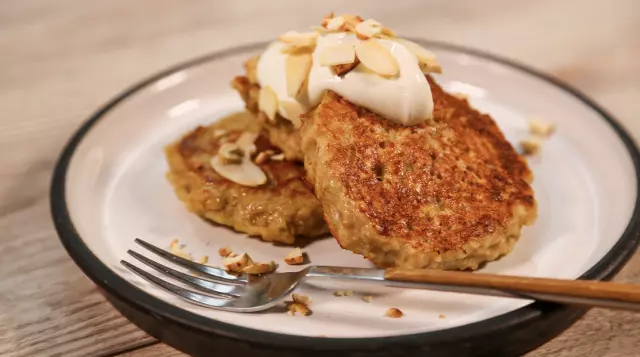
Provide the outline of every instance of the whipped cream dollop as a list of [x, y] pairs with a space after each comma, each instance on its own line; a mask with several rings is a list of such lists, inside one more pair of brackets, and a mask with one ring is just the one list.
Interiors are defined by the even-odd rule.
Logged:
[[353, 33], [347, 32], [319, 33], [312, 54], [312, 62], [306, 84], [295, 97], [290, 96], [287, 91], [286, 64], [287, 55], [283, 42], [277, 41], [271, 44], [260, 57], [257, 66], [257, 80], [261, 87], [270, 87], [279, 99], [278, 113], [295, 123], [298, 115], [312, 109], [319, 104], [326, 90], [332, 90], [353, 103], [377, 113], [390, 120], [403, 125], [415, 125], [426, 121], [432, 116], [434, 105], [430, 86], [415, 54], [409, 46], [415, 44], [392, 38], [375, 38], [377, 42], [388, 50], [398, 64], [398, 73], [392, 76], [385, 76], [374, 72], [361, 63], [342, 76], [336, 75], [330, 66], [321, 65], [321, 54], [330, 47], [340, 45], [355, 45], [363, 41]]

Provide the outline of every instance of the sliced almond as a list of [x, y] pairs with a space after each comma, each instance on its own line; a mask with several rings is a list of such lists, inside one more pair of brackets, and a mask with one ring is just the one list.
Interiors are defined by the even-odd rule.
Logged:
[[308, 78], [312, 63], [312, 58], [311, 54], [292, 54], [286, 57], [286, 74], [287, 94], [293, 98], [297, 97]]
[[369, 295], [365, 296], [364, 297], [363, 295], [362, 300], [368, 303], [371, 303], [373, 301], [373, 297]]
[[341, 44], [335, 45], [327, 46], [322, 52], [320, 56], [320, 66], [330, 66], [344, 64], [350, 64], [356, 61], [355, 47], [351, 44]]
[[296, 265], [303, 264], [304, 260], [304, 257], [302, 252], [300, 248], [295, 248], [294, 250], [287, 254], [287, 255], [284, 259], [285, 263], [286, 263], [290, 265]]
[[244, 268], [250, 265], [254, 264], [252, 260], [248, 254], [244, 253], [236, 257], [231, 257], [223, 259], [222, 262], [225, 268], [225, 270], [238, 273], [242, 272]]
[[331, 31], [340, 31], [344, 29], [345, 21], [344, 17], [340, 16], [329, 19], [326, 23], [325, 28]]
[[360, 16], [357, 16], [346, 14], [339, 15], [344, 18], [345, 22], [345, 30], [353, 32], [355, 31], [355, 27], [360, 23], [364, 21], [363, 20]]
[[394, 39], [401, 44], [417, 57], [422, 72], [426, 74], [431, 73], [442, 73], [442, 69], [440, 64], [438, 62], [436, 56], [433, 52], [414, 42], [403, 39], [398, 38]]
[[319, 33], [315, 31], [311, 32], [306, 32], [302, 33], [291, 31], [279, 36], [278, 39], [280, 41], [284, 44], [281, 49], [282, 52], [287, 53], [308, 53], [312, 52], [316, 45], [317, 38]]
[[394, 38], [397, 36], [396, 33], [392, 30], [386, 27], [382, 27], [381, 35], [392, 38]]
[[331, 68], [335, 75], [342, 76], [349, 72], [359, 65], [360, 63], [359, 59], [356, 57], [354, 63], [334, 65]]
[[356, 55], [363, 65], [372, 71], [383, 76], [393, 76], [398, 74], [399, 70], [399, 65], [397, 61], [393, 56], [390, 51], [373, 38], [356, 44], [355, 49]]
[[557, 129], [555, 124], [543, 122], [542, 120], [535, 118], [529, 121], [529, 128], [531, 133], [538, 136], [543, 137], [548, 137]]
[[244, 154], [243, 150], [235, 143], [225, 143], [219, 147], [218, 155], [221, 159], [223, 163], [227, 165], [232, 164], [239, 164], [242, 162]]
[[334, 14], [335, 13], [331, 12], [329, 14], [324, 17], [321, 23], [321, 24], [323, 27], [327, 25], [330, 20], [334, 18]]
[[271, 263], [256, 263], [245, 266], [242, 270], [242, 272], [252, 275], [265, 274], [271, 273], [275, 271], [277, 267], [277, 265], [273, 262], [269, 262]]
[[296, 129], [300, 128], [301, 124], [301, 120], [300, 119], [301, 115], [305, 113], [305, 109], [300, 103], [293, 101], [281, 101], [280, 104], [280, 108], [282, 111], [285, 118], [291, 121]]
[[278, 107], [278, 98], [276, 94], [271, 87], [267, 85], [261, 88], [259, 93], [258, 106], [260, 110], [265, 113], [265, 114], [271, 121], [275, 120], [276, 115]]
[[208, 258], [209, 260], [208, 256], [203, 256], [199, 261], [200, 264], [204, 264], [203, 265], [208, 263]]
[[356, 36], [362, 40], [366, 40], [370, 38], [375, 37], [382, 33], [383, 26], [377, 21], [372, 19], [369, 19], [362, 22], [358, 23], [355, 27]]
[[218, 174], [231, 181], [244, 186], [255, 187], [263, 184], [267, 182], [267, 177], [260, 167], [253, 163], [250, 159], [245, 157], [240, 163], [231, 165], [225, 164], [223, 160], [218, 154], [211, 159], [211, 166]]
[[254, 162], [258, 165], [264, 164], [265, 163], [270, 160], [271, 156], [275, 153], [271, 150], [267, 150], [259, 153], [258, 154], [254, 160]]
[[249, 153], [253, 150], [252, 149], [251, 145], [253, 145], [255, 141], [259, 136], [260, 134], [256, 132], [243, 131], [236, 141], [235, 140], [235, 144], [239, 146], [245, 153]]

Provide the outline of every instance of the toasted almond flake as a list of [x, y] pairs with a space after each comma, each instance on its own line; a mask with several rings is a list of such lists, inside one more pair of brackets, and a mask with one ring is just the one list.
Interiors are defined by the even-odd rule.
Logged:
[[224, 129], [215, 129], [213, 133], [214, 138], [218, 138], [224, 136], [228, 133], [228, 131]]
[[331, 68], [335, 75], [342, 76], [349, 72], [360, 64], [360, 60], [356, 57], [354, 63], [334, 65]]
[[385, 313], [385, 316], [392, 318], [400, 318], [403, 316], [403, 312], [400, 310], [394, 307], [387, 309]]
[[235, 143], [225, 143], [220, 146], [218, 153], [223, 163], [227, 165], [232, 164], [240, 164], [243, 159], [244, 153], [240, 147]]
[[304, 107], [298, 102], [288, 100], [280, 102], [280, 108], [285, 118], [292, 122], [292, 123], [296, 129], [300, 128], [301, 124], [301, 120], [300, 119], [301, 115], [305, 113]]
[[281, 52], [294, 54], [297, 53], [308, 53], [312, 52], [316, 45], [317, 38], [319, 33], [315, 31], [311, 32], [306, 32], [302, 33], [291, 31], [279, 36], [278, 39], [280, 41], [284, 44], [281, 48]]
[[199, 261], [200, 264], [204, 264], [203, 265], [208, 263], [208, 256], [203, 256]]
[[255, 132], [243, 131], [235, 142], [245, 153], [251, 153], [255, 152], [255, 146], [254, 144], [256, 140], [260, 135], [259, 133]]
[[245, 253], [233, 258], [229, 257], [222, 260], [223, 265], [227, 271], [240, 273], [246, 267], [253, 264], [253, 262], [249, 255]]
[[263, 164], [270, 160], [271, 156], [275, 153], [271, 150], [267, 150], [259, 153], [258, 154], [254, 160], [254, 162], [258, 165]]
[[233, 253], [233, 251], [228, 247], [223, 247], [218, 250], [218, 254], [222, 257], [230, 257]]
[[192, 260], [193, 260], [190, 254], [183, 250], [183, 248], [179, 243], [179, 242], [177, 238], [173, 240], [172, 241], [169, 247], [172, 254], [176, 255], [185, 259]]
[[299, 314], [303, 316], [309, 316], [311, 313], [311, 311], [306, 305], [293, 302], [295, 303], [292, 303], [288, 304], [287, 308], [289, 315], [293, 316], [297, 314]]
[[346, 295], [345, 291], [339, 290], [340, 291], [335, 291], [333, 294], [333, 296], [340, 297], [342, 297]]
[[368, 303], [371, 303], [373, 299], [373, 297], [369, 295], [365, 296], [364, 297], [363, 295], [362, 300]]
[[394, 38], [397, 36], [396, 33], [392, 30], [386, 27], [382, 27], [381, 35], [392, 38]]
[[311, 54], [294, 54], [287, 56], [285, 65], [286, 75], [287, 94], [291, 97], [297, 97], [303, 86], [307, 80], [312, 63], [312, 58]]
[[369, 19], [359, 23], [355, 26], [355, 30], [356, 34], [359, 39], [366, 40], [372, 37], [379, 35], [382, 31], [382, 25], [377, 21], [373, 19]]
[[338, 31], [342, 30], [345, 23], [345, 21], [344, 17], [340, 16], [329, 19], [327, 22], [325, 28], [332, 31]]
[[287, 254], [287, 255], [284, 259], [285, 263], [286, 263], [290, 265], [296, 265], [303, 264], [304, 260], [304, 257], [302, 252], [300, 248], [295, 248], [294, 250]]
[[320, 56], [320, 66], [330, 66], [342, 64], [349, 64], [354, 62], [356, 58], [355, 49], [352, 44], [341, 44], [335, 45], [327, 46], [322, 52]]
[[242, 272], [252, 275], [265, 274], [274, 272], [276, 270], [277, 266], [274, 262], [269, 262], [271, 263], [255, 263], [245, 266], [242, 270]]
[[267, 177], [260, 167], [253, 163], [247, 156], [240, 163], [228, 165], [218, 154], [211, 159], [211, 166], [218, 174], [231, 181], [244, 186], [253, 187], [261, 185], [267, 182]]
[[360, 42], [355, 45], [355, 49], [356, 55], [363, 65], [372, 71], [383, 76], [393, 76], [398, 74], [399, 70], [399, 66], [397, 61], [393, 56], [390, 51], [373, 38], [365, 41]]
[[310, 298], [308, 296], [300, 294], [294, 293], [293, 292], [292, 297], [294, 303], [298, 303], [303, 304], [307, 306], [310, 306], [312, 302]]
[[536, 137], [530, 137], [520, 141], [520, 145], [522, 149], [524, 155], [535, 155], [539, 152], [541, 145], [540, 140]]
[[550, 136], [556, 129], [556, 125], [552, 123], [547, 123], [537, 118], [534, 118], [529, 121], [529, 128], [531, 133], [538, 136], [545, 138]]
[[272, 155], [270, 159], [273, 161], [283, 161], [285, 158], [284, 153], [279, 153], [279, 154]]
[[329, 14], [324, 17], [321, 23], [322, 26], [325, 27], [327, 27], [326, 26], [330, 20], [334, 18], [334, 14], [335, 13], [331, 12]]
[[438, 61], [433, 60], [435, 61], [423, 61], [419, 62], [419, 64], [421, 71], [425, 74], [436, 73], [441, 74], [442, 72], [442, 68]]
[[356, 26], [364, 20], [361, 17], [347, 14], [345, 14], [339, 15], [345, 19], [345, 30], [348, 31], [354, 32]]
[[441, 319], [445, 319], [447, 317], [444, 315], [440, 314], [438, 317]]
[[442, 73], [442, 69], [441, 66], [437, 60], [436, 56], [433, 52], [414, 42], [403, 39], [397, 38], [395, 40], [407, 48], [411, 53], [417, 57], [422, 72], [426, 74], [431, 73]]
[[278, 107], [278, 98], [276, 94], [271, 87], [267, 85], [261, 88], [259, 93], [258, 106], [261, 111], [272, 121], [274, 122]]

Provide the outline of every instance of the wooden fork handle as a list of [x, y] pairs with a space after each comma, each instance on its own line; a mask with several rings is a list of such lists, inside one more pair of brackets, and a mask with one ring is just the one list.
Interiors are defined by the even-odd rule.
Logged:
[[384, 277], [391, 285], [435, 290], [530, 299], [568, 304], [640, 311], [640, 284], [629, 284], [583, 280], [569, 280], [513, 276], [463, 272], [422, 269], [413, 270], [397, 269], [393, 268], [385, 271]]

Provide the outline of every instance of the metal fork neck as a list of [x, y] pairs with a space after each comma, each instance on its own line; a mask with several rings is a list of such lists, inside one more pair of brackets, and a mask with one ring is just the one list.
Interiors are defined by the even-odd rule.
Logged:
[[310, 266], [305, 277], [312, 278], [325, 278], [338, 279], [355, 280], [378, 281], [384, 281], [384, 270], [372, 268], [348, 268], [342, 267], [320, 266]]

